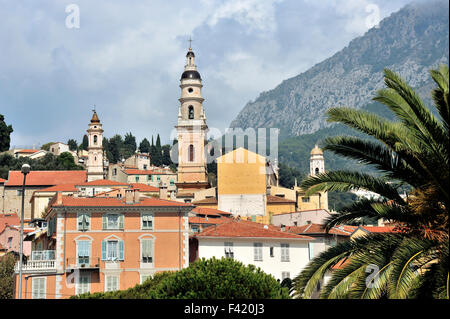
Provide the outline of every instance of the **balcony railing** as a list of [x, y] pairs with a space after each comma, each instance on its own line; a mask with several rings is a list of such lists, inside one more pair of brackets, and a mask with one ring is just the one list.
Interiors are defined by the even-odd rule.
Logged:
[[100, 267], [100, 258], [98, 257], [77, 257], [79, 258], [73, 257], [75, 258], [66, 258], [66, 268], [67, 270], [78, 269], [83, 270], [81, 269], [92, 270], [98, 270]]
[[35, 261], [42, 260], [55, 260], [55, 250], [45, 250], [41, 251], [32, 251], [31, 254], [31, 260]]
[[[28, 260], [22, 264], [22, 271], [23, 273], [38, 272], [52, 272], [56, 271], [56, 267], [55, 260]], [[15, 266], [15, 272], [18, 273], [19, 271], [19, 264], [18, 262]]]

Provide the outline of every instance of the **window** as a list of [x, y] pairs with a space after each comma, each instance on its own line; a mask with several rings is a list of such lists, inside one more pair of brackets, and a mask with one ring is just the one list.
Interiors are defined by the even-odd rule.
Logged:
[[197, 225], [192, 225], [191, 228], [194, 233], [200, 232], [199, 231], [199, 226]]
[[78, 276], [78, 280], [76, 290], [76, 294], [81, 294], [90, 292], [90, 274], [81, 274]]
[[45, 299], [46, 297], [46, 278], [38, 277], [34, 277], [36, 278], [32, 278], [32, 299]]
[[316, 175], [319, 174], [319, 168], [315, 168], [315, 173]]
[[188, 151], [189, 157], [189, 161], [192, 162], [194, 161], [194, 146], [191, 144], [189, 147], [189, 153]]
[[23, 190], [22, 189], [18, 189], [17, 192], [17, 196], [22, 196], [23, 192]]
[[84, 241], [78, 241], [77, 244], [77, 261], [79, 266], [89, 265], [90, 259], [90, 241], [82, 240]]
[[144, 263], [153, 263], [153, 240], [151, 239], [142, 239], [141, 242], [141, 261]]
[[124, 215], [122, 214], [105, 214], [107, 215], [103, 215], [103, 229], [106, 230], [113, 229], [111, 230], [118, 229], [123, 229], [124, 227]]
[[274, 247], [270, 247], [270, 257], [274, 257]]
[[302, 197], [302, 202], [306, 203], [310, 201], [310, 198], [308, 197]]
[[233, 259], [234, 258], [233, 243], [231, 242], [226, 242], [224, 243], [225, 249], [225, 257]]
[[10, 237], [8, 239], [8, 248], [11, 249], [12, 247], [12, 239], [14, 238]]
[[77, 216], [77, 220], [78, 230], [81, 231], [86, 231], [90, 229], [90, 215], [87, 213], [78, 213]]
[[282, 281], [287, 278], [290, 278], [290, 272], [284, 271], [283, 270], [282, 275], [281, 277]]
[[194, 108], [191, 104], [188, 109], [189, 109], [188, 113], [189, 112], [188, 118], [190, 119], [194, 119]]
[[106, 288], [105, 286], [105, 291], [114, 291], [119, 290], [119, 276], [106, 276], [105, 282]]
[[144, 171], [145, 170], [147, 170], [147, 165], [145, 163], [143, 166]]
[[174, 185], [174, 181], [172, 178], [170, 181], [170, 185], [173, 186]]
[[139, 176], [136, 176], [135, 179], [136, 182], [139, 182]]
[[262, 243], [254, 243], [254, 261], [263, 261], [262, 248]]
[[114, 168], [113, 171], [113, 176], [117, 175], [117, 168]]
[[153, 215], [148, 213], [141, 215], [142, 223], [142, 229], [153, 229]]
[[283, 243], [281, 245], [281, 261], [284, 262], [289, 262], [289, 244]]
[[123, 261], [124, 259], [124, 241], [120, 240], [104, 240], [106, 241], [102, 241], [102, 260], [111, 261], [118, 261], [116, 260]]
[[157, 181], [160, 181], [161, 177], [159, 176], [157, 176]]
[[94, 135], [94, 144], [97, 144], [97, 135]]
[[308, 243], [309, 253], [309, 260], [312, 260], [314, 257], [314, 244], [311, 242]]

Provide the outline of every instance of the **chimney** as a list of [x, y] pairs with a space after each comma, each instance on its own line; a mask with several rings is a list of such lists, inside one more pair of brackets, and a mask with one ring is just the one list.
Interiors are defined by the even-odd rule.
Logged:
[[162, 184], [161, 182], [159, 189], [159, 198], [162, 199], [167, 200], [167, 194], [168, 194], [167, 190], [167, 186]]
[[56, 194], [56, 200], [55, 204], [59, 206], [62, 205], [62, 194], [59, 190]]
[[133, 189], [126, 189], [125, 192], [125, 203], [128, 204], [133, 204], [133, 193], [134, 193]]
[[134, 191], [134, 201], [135, 203], [139, 203], [140, 199], [140, 192], [138, 188], [135, 188]]

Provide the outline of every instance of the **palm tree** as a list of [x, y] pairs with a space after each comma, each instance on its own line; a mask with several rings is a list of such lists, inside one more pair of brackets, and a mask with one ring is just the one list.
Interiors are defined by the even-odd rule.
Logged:
[[[331, 215], [326, 221], [325, 228], [328, 230], [335, 225], [358, 221], [365, 217], [389, 221], [398, 225], [396, 233], [371, 235], [338, 244], [317, 256], [293, 281], [297, 298], [310, 298], [326, 275], [330, 274], [330, 279], [320, 290], [320, 298], [449, 298], [448, 232], [449, 176], [449, 74], [447, 66], [441, 66], [439, 70], [431, 70], [430, 74], [437, 86], [431, 93], [433, 103], [439, 116], [435, 116], [410, 86], [396, 74], [388, 69], [384, 70], [386, 89], [379, 90], [374, 100], [386, 105], [396, 117], [396, 121], [390, 121], [371, 113], [350, 108], [331, 108], [327, 113], [329, 122], [342, 123], [373, 138], [367, 139], [345, 136], [327, 138], [324, 142], [324, 149], [375, 168], [380, 174], [372, 174], [350, 171], [333, 171], [306, 178], [300, 185], [310, 194], [319, 191], [348, 191], [354, 189], [364, 189], [381, 195], [378, 199], [363, 199]], [[411, 190], [406, 198], [400, 194], [405, 187]]]

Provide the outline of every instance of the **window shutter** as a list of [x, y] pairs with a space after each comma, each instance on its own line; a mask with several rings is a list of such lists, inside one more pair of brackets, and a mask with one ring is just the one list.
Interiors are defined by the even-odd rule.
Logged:
[[82, 225], [83, 218], [83, 214], [79, 213], [77, 217], [77, 221], [78, 225], [77, 225], [78, 230], [83, 230], [83, 223]]
[[107, 258], [107, 254], [106, 243], [107, 245], [106, 241], [102, 241], [102, 260], [106, 260]]
[[125, 241], [121, 240], [119, 242], [119, 260], [124, 260], [124, 242]]
[[102, 227], [103, 229], [107, 229], [107, 217], [106, 215], [102, 215]]
[[124, 215], [122, 214], [120, 215], [119, 216], [119, 229], [124, 229]]

